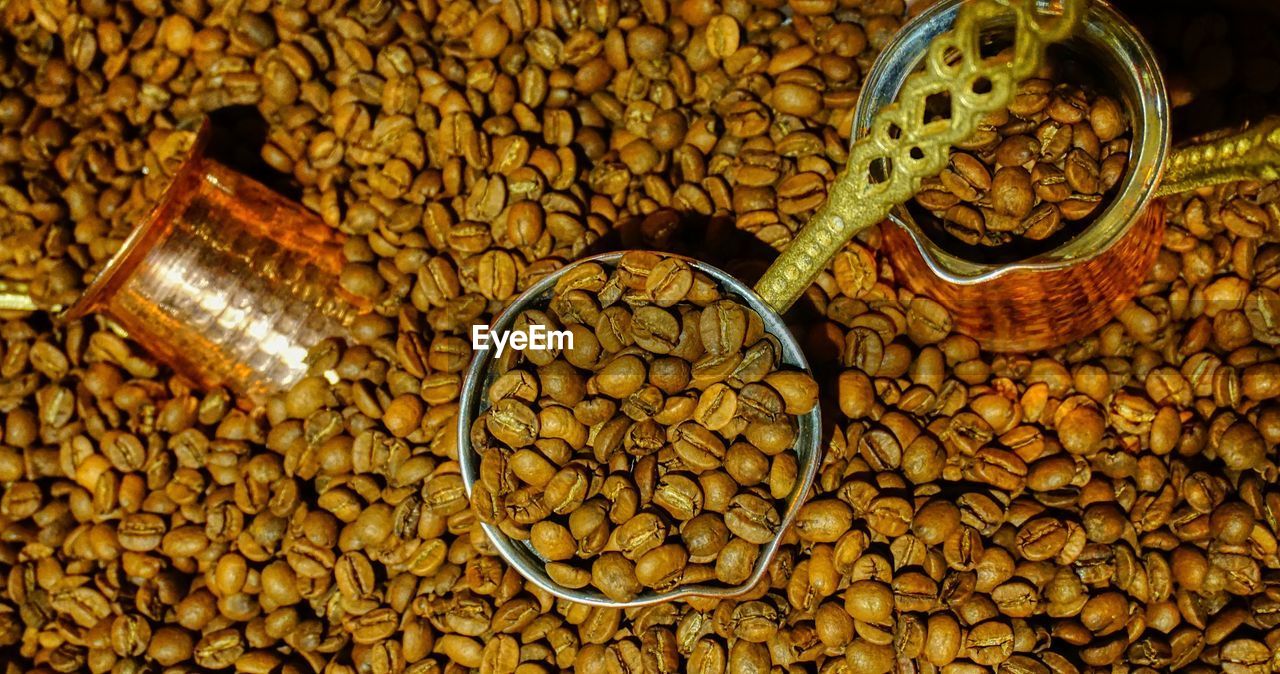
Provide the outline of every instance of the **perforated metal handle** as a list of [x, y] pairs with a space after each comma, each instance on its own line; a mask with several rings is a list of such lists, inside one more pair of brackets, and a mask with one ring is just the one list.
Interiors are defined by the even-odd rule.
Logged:
[[[847, 165], [830, 187], [827, 200], [759, 281], [755, 289], [776, 311], [783, 312], [797, 300], [841, 247], [859, 231], [883, 220], [894, 207], [911, 199], [919, 190], [923, 180], [944, 170], [953, 145], [972, 136], [984, 115], [1006, 108], [1014, 98], [1018, 84], [1041, 67], [1047, 45], [1064, 39], [1076, 29], [1084, 13], [1085, 0], [1062, 0], [1059, 14], [1039, 13], [1037, 0], [974, 0], [962, 6], [952, 30], [939, 36], [929, 47], [924, 70], [909, 76], [896, 102], [877, 113], [868, 135], [854, 144]], [[1011, 16], [1014, 23], [1014, 52], [1011, 59], [983, 59], [981, 52], [981, 29], [995, 19]], [[950, 117], [926, 122], [926, 104], [941, 96], [950, 101]]]

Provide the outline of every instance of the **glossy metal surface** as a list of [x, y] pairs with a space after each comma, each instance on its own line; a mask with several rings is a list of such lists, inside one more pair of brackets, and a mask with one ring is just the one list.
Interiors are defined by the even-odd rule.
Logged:
[[4, 279], [0, 279], [0, 316], [7, 312], [20, 313], [35, 311], [37, 307], [30, 295], [28, 284]]
[[341, 335], [360, 308], [358, 300], [340, 289], [341, 243], [334, 232], [303, 206], [286, 199], [257, 182], [203, 156], [208, 130], [204, 127], [147, 221], [141, 222], [65, 317], [71, 320], [96, 311], [114, 320], [141, 346], [201, 387], [225, 386], [255, 403], [292, 385], [306, 373], [306, 350], [326, 337]]
[[[778, 536], [762, 548], [752, 574], [743, 584], [732, 586], [716, 583], [691, 584], [666, 592], [647, 591], [626, 602], [614, 601], [593, 588], [574, 589], [559, 585], [547, 575], [543, 561], [527, 542], [515, 540], [493, 525], [481, 525], [501, 556], [523, 576], [541, 588], [559, 597], [585, 604], [618, 608], [643, 606], [690, 596], [731, 597], [745, 593], [760, 581], [780, 546], [782, 533], [790, 526], [814, 480], [820, 459], [820, 412], [816, 409], [800, 417], [795, 447], [799, 472], [796, 484], [786, 501]], [[472, 425], [488, 406], [486, 393], [495, 375], [491, 351], [477, 351], [469, 367], [462, 391], [457, 436], [461, 470], [468, 498], [478, 477], [480, 456], [471, 448], [470, 433]], [[776, 337], [782, 346], [782, 363], [809, 372], [810, 368], [799, 345], [778, 314], [747, 286], [722, 270], [694, 259], [684, 258], [693, 267], [710, 276], [760, 315], [768, 333]], [[608, 253], [579, 260], [542, 279], [523, 293], [492, 322], [491, 329], [500, 332], [509, 331], [520, 314], [527, 309], [545, 306], [558, 279], [574, 267], [589, 262], [596, 262], [608, 268], [615, 267], [623, 253]]]
[[[889, 260], [913, 291], [931, 295], [950, 310], [957, 330], [978, 340], [986, 348], [999, 351], [1026, 351], [1046, 348], [1078, 338], [1103, 325], [1135, 291], [1154, 259], [1163, 229], [1163, 210], [1149, 212], [1169, 149], [1168, 103], [1164, 82], [1152, 50], [1135, 28], [1109, 5], [1099, 0], [1092, 2], [1080, 30], [1063, 45], [1076, 58], [1095, 66], [1103, 80], [1111, 84], [1133, 120], [1133, 138], [1129, 170], [1108, 206], [1085, 230], [1056, 248], [1012, 263], [986, 263], [963, 258], [937, 244], [903, 206], [895, 210], [889, 220], [898, 226], [884, 229]], [[854, 118], [855, 137], [868, 133], [874, 113], [894, 99], [908, 74], [919, 65], [927, 42], [950, 27], [964, 0], [941, 0], [923, 10], [888, 45], [868, 75]], [[1007, 31], [1009, 27], [992, 24], [991, 34]]]
[[1243, 180], [1275, 181], [1280, 178], [1280, 117], [1268, 117], [1240, 132], [1214, 134], [1210, 137], [1177, 150], [1170, 157], [1166, 173], [1157, 193], [1162, 196]]

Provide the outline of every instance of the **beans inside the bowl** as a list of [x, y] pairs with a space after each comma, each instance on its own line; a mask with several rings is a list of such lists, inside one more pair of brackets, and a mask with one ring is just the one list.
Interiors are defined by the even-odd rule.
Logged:
[[[763, 547], [780, 534], [783, 511], [797, 481], [797, 418], [815, 407], [819, 387], [809, 374], [783, 365], [780, 345], [755, 311], [684, 260], [645, 252], [628, 252], [613, 269], [591, 261], [574, 268], [559, 279], [546, 306], [520, 313], [512, 333], [562, 334], [563, 340], [494, 356], [499, 373], [487, 390], [487, 407], [471, 428], [472, 443], [481, 454], [479, 479], [471, 498], [480, 519], [533, 546], [554, 581], [574, 589], [592, 585], [610, 598], [624, 602], [645, 589], [664, 591], [695, 583], [741, 584], [751, 576]], [[853, 511], [838, 500], [839, 516], [811, 520], [831, 543], [847, 528]]]

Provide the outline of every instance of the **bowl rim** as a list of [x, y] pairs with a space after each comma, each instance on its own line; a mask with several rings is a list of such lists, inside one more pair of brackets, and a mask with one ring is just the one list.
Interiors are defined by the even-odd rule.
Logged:
[[[1154, 50], [1133, 24], [1105, 0], [1089, 0], [1081, 28], [1063, 44], [1099, 49], [1106, 44], [1128, 79], [1116, 85], [1116, 93], [1134, 117], [1130, 161], [1120, 187], [1103, 210], [1076, 235], [1056, 247], [1021, 260], [999, 263], [976, 262], [945, 251], [899, 204], [886, 219], [909, 234], [929, 270], [946, 283], [972, 285], [991, 281], [1014, 272], [1044, 272], [1058, 270], [1099, 257], [1123, 238], [1155, 198], [1169, 152], [1171, 136], [1167, 90]], [[854, 113], [852, 143], [869, 133], [873, 116], [896, 98], [907, 76], [926, 58], [928, 42], [951, 28], [964, 0], [936, 0], [922, 9], [899, 30], [881, 52], [867, 75]], [[1051, 0], [1038, 0], [1042, 12], [1061, 12], [1061, 6]]]
[[[796, 452], [798, 472], [776, 535], [769, 543], [762, 545], [751, 575], [741, 584], [730, 586], [719, 583], [696, 583], [661, 592], [647, 590], [626, 601], [615, 601], [589, 585], [581, 589], [567, 588], [551, 579], [529, 545], [515, 541], [496, 526], [477, 521], [504, 561], [536, 586], [560, 598], [592, 606], [614, 608], [635, 608], [691, 597], [731, 598], [751, 591], [764, 576], [781, 546], [800, 509], [808, 498], [822, 458], [822, 434], [820, 404], [811, 411], [798, 417], [796, 440], [790, 451]], [[469, 506], [474, 484], [479, 478], [479, 454], [471, 447], [470, 428], [487, 406], [486, 395], [494, 359], [491, 350], [475, 351], [467, 369], [460, 398], [457, 429], [458, 459]], [[773, 335], [781, 346], [780, 363], [812, 374], [812, 370], [798, 342], [781, 317], [744, 283], [717, 267], [683, 255], [658, 251], [649, 251], [661, 256], [680, 259], [716, 280], [721, 287], [736, 295], [760, 315], [767, 333]], [[490, 324], [490, 330], [508, 331], [522, 312], [545, 301], [558, 280], [574, 268], [591, 262], [614, 268], [627, 250], [589, 256], [572, 262], [539, 280], [513, 300]]]

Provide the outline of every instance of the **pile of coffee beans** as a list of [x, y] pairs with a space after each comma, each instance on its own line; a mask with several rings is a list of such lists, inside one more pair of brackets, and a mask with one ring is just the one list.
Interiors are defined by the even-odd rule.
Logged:
[[1020, 240], [1040, 241], [1052, 237], [1070, 223], [1086, 220], [1104, 208], [1106, 199], [1126, 173], [1130, 146], [1130, 123], [1124, 106], [1112, 97], [1097, 94], [1093, 89], [1059, 81], [1051, 65], [1045, 76], [1020, 83], [1013, 103], [1006, 110], [984, 117], [976, 135], [954, 148], [947, 167], [938, 177], [926, 180], [914, 201], [934, 215], [947, 233], [967, 245], [998, 246], [1015, 244]]
[[[1071, 345], [1028, 355], [990, 354], [953, 330], [944, 308], [899, 286], [872, 231], [845, 247], [787, 318], [815, 372], [825, 423], [816, 485], [759, 584], [736, 599], [699, 598], [624, 611], [558, 601], [500, 561], [467, 500], [457, 462], [458, 397], [473, 324], [486, 323], [519, 291], [590, 251], [646, 248], [688, 254], [750, 281], [812, 214], [844, 160], [861, 75], [906, 18], [902, 0], [604, 0], [372, 2], [9, 0], [0, 3], [0, 277], [30, 282], [42, 311], [0, 315], [0, 668], [5, 674], [224, 670], [324, 674], [849, 672], [1256, 674], [1280, 669], [1280, 495], [1276, 455], [1280, 421], [1280, 183], [1239, 183], [1169, 199], [1167, 230], [1150, 277], [1112, 323]], [[311, 353], [313, 374], [261, 409], [244, 409], [226, 390], [194, 391], [96, 317], [58, 325], [49, 310], [74, 299], [159, 194], [174, 130], [192, 128], [204, 113], [259, 116], [266, 136], [238, 135], [309, 208], [347, 237], [343, 284], [376, 307], [352, 326], [351, 341], [321, 343]], [[1159, 16], [1153, 36], [1194, 68], [1166, 73], [1208, 122], [1243, 109], [1280, 112], [1273, 20], [1198, 1], [1187, 16], [1162, 3], [1118, 2]]]
[[471, 498], [480, 521], [498, 525], [508, 535], [531, 544], [556, 582], [574, 589], [592, 585], [613, 600], [626, 601], [646, 588], [662, 592], [684, 585], [715, 582], [734, 587], [746, 581], [755, 569], [763, 547], [779, 536], [786, 500], [793, 494], [799, 468], [795, 447], [799, 417], [817, 406], [818, 385], [809, 374], [782, 366], [779, 340], [766, 332], [760, 315], [683, 259], [640, 251], [626, 252], [611, 270], [594, 261], [575, 267], [557, 281], [546, 310], [527, 310], [516, 319], [517, 327], [539, 324], [566, 333], [571, 344], [509, 352], [487, 393], [489, 406], [472, 429], [472, 445], [481, 453], [479, 481]]

